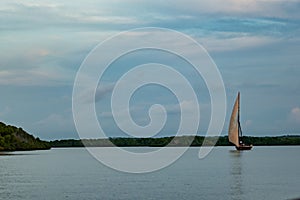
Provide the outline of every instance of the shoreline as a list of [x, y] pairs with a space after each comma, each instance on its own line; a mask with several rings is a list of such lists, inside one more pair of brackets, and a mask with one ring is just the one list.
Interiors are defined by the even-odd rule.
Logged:
[[[185, 147], [189, 146], [193, 147], [208, 146], [233, 146], [228, 140], [228, 136], [215, 137], [193, 136], [180, 136], [174, 137], [149, 138], [120, 138], [98, 139], [66, 139], [50, 141], [49, 142], [52, 148], [75, 147], [115, 147], [113, 146], [122, 147], [166, 147]], [[284, 136], [278, 136], [272, 137], [268, 136], [262, 137], [253, 137], [247, 136], [243, 137], [243, 141], [248, 144], [252, 144], [255, 146], [296, 146], [300, 145], [300, 136], [298, 135], [294, 136], [286, 135]]]

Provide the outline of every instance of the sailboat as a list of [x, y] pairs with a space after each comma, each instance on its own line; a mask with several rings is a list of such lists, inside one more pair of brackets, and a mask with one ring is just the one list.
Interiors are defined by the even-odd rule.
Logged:
[[230, 142], [234, 144], [237, 150], [251, 150], [253, 146], [244, 144], [242, 140], [242, 131], [240, 123], [240, 92], [238, 92], [238, 95], [235, 101], [230, 120], [228, 135], [228, 138]]

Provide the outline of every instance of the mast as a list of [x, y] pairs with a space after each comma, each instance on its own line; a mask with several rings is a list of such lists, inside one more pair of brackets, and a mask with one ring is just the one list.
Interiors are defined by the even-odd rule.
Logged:
[[238, 128], [239, 142], [243, 140], [241, 140], [242, 138], [242, 131], [240, 123], [240, 92], [238, 92], [238, 121], [237, 119], [238, 123]]

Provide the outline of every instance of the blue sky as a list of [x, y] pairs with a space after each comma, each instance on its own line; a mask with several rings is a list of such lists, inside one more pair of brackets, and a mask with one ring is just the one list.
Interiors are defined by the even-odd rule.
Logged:
[[[115, 34], [129, 29], [149, 26], [174, 29], [190, 36], [205, 47], [218, 67], [224, 80], [227, 96], [227, 116], [222, 134], [227, 134], [228, 120], [237, 91], [242, 92], [242, 124], [245, 134], [254, 136], [269, 135], [300, 134], [300, 59], [299, 55], [300, 49], [300, 2], [296, 0], [228, 0], [225, 4], [223, 0], [153, 1], [142, 0], [82, 1], [35, 1], [5, 0], [0, 2], [0, 89], [1, 93], [0, 104], [0, 121], [22, 127], [29, 132], [43, 139], [78, 138], [72, 116], [72, 88], [77, 71], [85, 57], [98, 43]], [[178, 105], [186, 105], [186, 109], [192, 109], [188, 102], [177, 102], [169, 91], [154, 86], [150, 86], [143, 91], [137, 92], [132, 103], [132, 115], [136, 122], [145, 125], [149, 122], [146, 109], [154, 103], [160, 103], [169, 108], [168, 122], [160, 135], [171, 135], [178, 126], [179, 116], [178, 109]], [[99, 89], [96, 95], [98, 118], [105, 126], [110, 136], [124, 136], [113, 123], [109, 109], [109, 97], [116, 79], [122, 71], [116, 62], [115, 69], [109, 72], [105, 80], [107, 84]], [[209, 120], [210, 105], [209, 96], [204, 81], [193, 84], [198, 92], [201, 115], [199, 134], [204, 134]], [[130, 56], [119, 65], [129, 65], [146, 62], [150, 54], [160, 61], [164, 60], [153, 52], [144, 52], [140, 55]], [[185, 63], [177, 61], [170, 64], [184, 71]], [[193, 83], [194, 79], [189, 71], [185, 71], [186, 75]]]

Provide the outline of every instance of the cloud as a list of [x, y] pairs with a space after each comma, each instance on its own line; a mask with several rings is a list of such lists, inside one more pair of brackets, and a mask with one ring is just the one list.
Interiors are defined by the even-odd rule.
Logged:
[[[49, 86], [54, 85], [54, 86], [61, 85], [70, 85], [73, 83], [73, 79], [78, 68], [90, 49], [90, 39], [77, 41], [78, 36], [71, 35], [68, 37], [59, 33], [57, 34], [41, 33], [36, 35], [33, 31], [30, 36], [26, 36], [26, 40], [20, 39], [18, 33], [14, 32], [10, 36], [6, 35], [3, 39], [3, 45], [0, 49], [4, 49], [0, 55], [1, 62], [0, 65], [0, 85], [38, 86], [45, 85]], [[82, 34], [88, 37], [85, 33]], [[61, 38], [57, 36], [62, 36]]]
[[22, 1], [18, 3], [18, 5], [29, 8], [37, 8], [41, 9], [44, 8], [51, 9], [60, 7], [62, 4], [55, 3], [43, 2], [39, 2], [33, 1], [35, 2], [26, 1]]
[[116, 84], [109, 83], [111, 84], [107, 84], [101, 87], [98, 87], [96, 91], [95, 97], [95, 101], [97, 102], [104, 98], [106, 95], [112, 92], [115, 85]]
[[[49, 133], [51, 128], [60, 127], [62, 131], [54, 130], [61, 133], [72, 130], [71, 114], [65, 114], [60, 108], [71, 105], [58, 105], [52, 97], [59, 93], [70, 94], [76, 71], [87, 54], [93, 47], [106, 38], [122, 30], [146, 26], [155, 26], [174, 29], [190, 35], [205, 47], [212, 55], [219, 67], [227, 87], [233, 85], [232, 91], [243, 90], [246, 97], [244, 105], [249, 106], [245, 119], [256, 119], [253, 128], [257, 128], [257, 134], [265, 127], [274, 129], [281, 130], [281, 127], [273, 127], [275, 117], [282, 116], [282, 129], [299, 126], [299, 107], [287, 108], [285, 101], [292, 105], [296, 105], [299, 98], [299, 74], [298, 65], [300, 4], [298, 0], [229, 0], [225, 2], [221, 0], [168, 0], [164, 1], [130, 0], [96, 1], [92, 0], [82, 1], [74, 1], [48, 0], [42, 1], [2, 0], [0, 10], [0, 51], [0, 85], [3, 89], [3, 97], [2, 116], [11, 109], [16, 109], [16, 104], [20, 108], [24, 107], [24, 96], [30, 103], [29, 109], [34, 117], [28, 117], [28, 121], [36, 121], [35, 117], [47, 114], [46, 118], [39, 121], [33, 129], [40, 129], [44, 132]], [[167, 102], [165, 108], [175, 118], [180, 112], [180, 106], [192, 113], [194, 106], [190, 101], [184, 101], [177, 104], [164, 100], [163, 93], [153, 95], [161, 100], [162, 104]], [[149, 122], [147, 108], [149, 93], [139, 99], [145, 104], [130, 109], [133, 115], [142, 125]], [[95, 96], [84, 103], [96, 100], [101, 107], [109, 103], [106, 99], [113, 89], [113, 84], [97, 88]], [[198, 58], [189, 45], [184, 45], [179, 42], [173, 45]], [[100, 113], [100, 117], [107, 118], [111, 117], [111, 113], [105, 110]], [[138, 58], [123, 65], [142, 62], [144, 58]], [[161, 37], [160, 42], [168, 43], [172, 38]], [[105, 56], [113, 53], [109, 48], [100, 55]], [[139, 37], [143, 39], [150, 38], [148, 33], [143, 33]], [[202, 121], [206, 114], [200, 105]], [[37, 105], [47, 108], [47, 111], [36, 109]], [[41, 96], [48, 101], [39, 100], [33, 95]], [[121, 73], [124, 68], [118, 68], [114, 73]], [[258, 116], [256, 108], [260, 110], [262, 114]], [[173, 64], [179, 64], [175, 58]], [[174, 85], [178, 84], [178, 80], [174, 80]], [[115, 82], [108, 77], [107, 81]], [[208, 111], [210, 106], [203, 108]], [[34, 86], [34, 92], [29, 93]], [[51, 89], [47, 86], [56, 86]], [[25, 90], [22, 86], [28, 86]], [[267, 112], [270, 116], [266, 117]]]
[[191, 112], [195, 112], [195, 109], [197, 106], [194, 101], [185, 100], [183, 101], [178, 104], [170, 104], [165, 106], [166, 111], [170, 114], [180, 114], [181, 110], [183, 110], [183, 111], [188, 113]]
[[134, 15], [130, 16], [124, 16], [117, 14], [119, 12], [113, 12], [112, 8], [106, 9], [107, 5], [103, 2], [92, 6], [87, 3], [84, 4], [79, 2], [77, 3], [73, 2], [72, 4], [66, 1], [65, 2], [57, 1], [46, 2], [26, 1], [27, 2], [15, 0], [16, 1], [4, 2], [1, 15], [6, 18], [6, 23], [1, 23], [0, 29], [8, 30], [23, 29], [35, 29], [37, 28], [42, 29], [50, 27], [59, 27], [63, 29], [67, 27], [71, 29], [76, 29], [82, 27], [88, 27], [96, 25], [108, 25], [106, 26], [116, 25], [115, 28], [119, 25], [126, 24], [136, 24], [140, 22]]
[[95, 94], [94, 96], [94, 91], [93, 89], [89, 89], [86, 91], [82, 91], [80, 97], [82, 102], [85, 103], [91, 103], [95, 102], [96, 103], [100, 101], [110, 94], [113, 90], [115, 85], [114, 83], [102, 83], [101, 86], [97, 87]]
[[[128, 119], [128, 113], [130, 113], [130, 116], [134, 122], [141, 126], [146, 126], [150, 123], [149, 110], [151, 105], [147, 105], [144, 102], [144, 105], [139, 104], [139, 105], [130, 106], [130, 108], [126, 108], [117, 112], [114, 117], [110, 111], [104, 111], [99, 114], [100, 119], [113, 119], [117, 118], [123, 127], [130, 127], [132, 121]], [[165, 109], [167, 113], [160, 112], [152, 112], [153, 116], [157, 119], [163, 119], [166, 113], [167, 114], [167, 118], [169, 125], [180, 119], [181, 114], [181, 110], [186, 113], [185, 117], [187, 117], [189, 122], [193, 124], [196, 122], [194, 118], [197, 106], [195, 102], [191, 101], [183, 101], [176, 104], [160, 104]], [[209, 122], [210, 114], [207, 114], [208, 110], [210, 106], [204, 105], [199, 105], [200, 109], [202, 109], [201, 114], [205, 115], [203, 121], [202, 121], [204, 126], [207, 126], [208, 124], [204, 125], [204, 124]], [[189, 129], [185, 129], [187, 135], [191, 133]], [[177, 126], [168, 126], [174, 128]], [[173, 132], [178, 130], [172, 130]], [[201, 128], [205, 129], [204, 127]]]
[[289, 115], [289, 121], [295, 124], [300, 125], [300, 109], [299, 107], [295, 107], [291, 109]]
[[[240, 1], [234, 0], [228, 0], [225, 2], [222, 0], [204, 0], [200, 1], [196, 0], [190, 0], [184, 1], [176, 0], [171, 2], [173, 4], [169, 4], [171, 8], [176, 9], [182, 13], [191, 13], [220, 14], [225, 15], [223, 14], [232, 15], [249, 16], [278, 17], [284, 17], [288, 18], [290, 17], [299, 16], [295, 9], [291, 6], [299, 7], [299, 2], [296, 0], [287, 1], [283, 0], [238, 0]], [[284, 4], [289, 4], [285, 6]], [[166, 4], [169, 2], [165, 2]]]
[[63, 85], [68, 84], [69, 80], [68, 76], [66, 76], [64, 72], [65, 70], [61, 68], [57, 67], [47, 68], [38, 67], [36, 68], [28, 69], [6, 70], [0, 70], [0, 85], [4, 85], [25, 86], [44, 86]]
[[[260, 19], [260, 23], [276, 21], [276, 19], [300, 19], [300, 16], [298, 11], [300, 6], [298, 1], [294, 0], [261, 0], [229, 0], [225, 2], [221, 0], [193, 0], [183, 1], [179, 0], [171, 1], [151, 1], [143, 0], [139, 1], [133, 0], [118, 0], [111, 2], [107, 2], [101, 1], [97, 3], [90, 1], [84, 3], [63, 1], [40, 2], [32, 1], [16, 1], [4, 1], [2, 8], [2, 13], [3, 19], [6, 19], [6, 23], [0, 23], [4, 30], [20, 28], [19, 29], [56, 27], [72, 29], [76, 29], [85, 27], [99, 30], [103, 30], [103, 28], [117, 30], [132, 28], [139, 26], [162, 26], [172, 28], [176, 27], [191, 28], [199, 27], [204, 22], [205, 25], [207, 19], [214, 18], [232, 17], [237, 19], [246, 18], [255, 18]], [[273, 23], [273, 26], [277, 25]]]
[[237, 36], [235, 37], [230, 38], [226, 38], [210, 37], [200, 38], [199, 41], [203, 46], [207, 48], [209, 52], [232, 51], [235, 51], [241, 49], [245, 49], [249, 48], [258, 47], [271, 44], [278, 41], [276, 40], [278, 39], [264, 36]]

